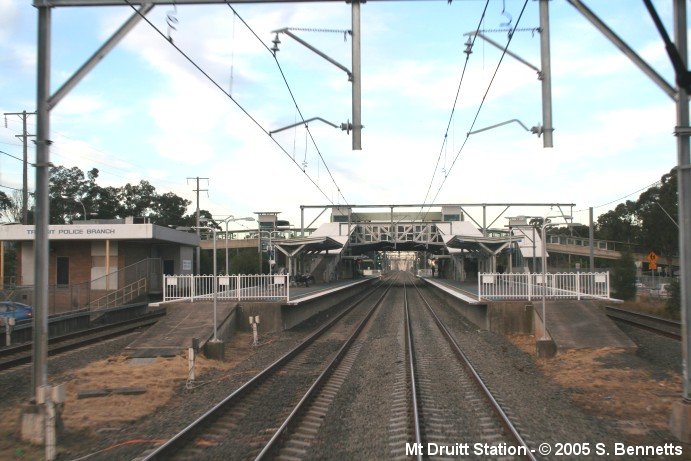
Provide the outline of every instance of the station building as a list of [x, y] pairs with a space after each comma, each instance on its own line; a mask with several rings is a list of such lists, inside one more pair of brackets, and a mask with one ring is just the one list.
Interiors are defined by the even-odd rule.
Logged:
[[[64, 225], [49, 225], [49, 279], [51, 307], [61, 311], [89, 306], [96, 300], [136, 286], [138, 292], [154, 293], [161, 288], [162, 274], [191, 274], [194, 250], [199, 244], [199, 237], [193, 233], [184, 232], [148, 223], [144, 218], [127, 218], [114, 220], [93, 220]], [[35, 226], [12, 224], [0, 226], [0, 261], [4, 260], [8, 242], [15, 242], [16, 254], [13, 274], [4, 273], [6, 264], [0, 263], [0, 280], [3, 285], [11, 284], [13, 300], [33, 304], [34, 271], [35, 267], [34, 250]]]

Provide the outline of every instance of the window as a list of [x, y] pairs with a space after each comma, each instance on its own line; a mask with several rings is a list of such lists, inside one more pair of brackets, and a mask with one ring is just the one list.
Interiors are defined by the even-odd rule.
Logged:
[[65, 257], [57, 256], [57, 285], [69, 285], [69, 258]]

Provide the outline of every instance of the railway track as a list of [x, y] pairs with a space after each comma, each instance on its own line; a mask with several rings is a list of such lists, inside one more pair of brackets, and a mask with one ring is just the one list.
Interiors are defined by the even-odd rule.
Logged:
[[[159, 318], [165, 314], [165, 310], [158, 310], [137, 318], [113, 324], [100, 326], [63, 335], [48, 338], [48, 355], [50, 356], [76, 349], [108, 339], [120, 336], [151, 325], [157, 322]], [[0, 371], [9, 369], [32, 362], [32, 342], [26, 342], [13, 346], [5, 347], [0, 350]]]
[[664, 336], [678, 340], [681, 340], [681, 322], [637, 312], [628, 311], [623, 309], [607, 306], [606, 311], [607, 315], [614, 320], [634, 326]]
[[[391, 284], [380, 283], [362, 296], [330, 321], [272, 364], [251, 379], [162, 445], [141, 457], [145, 460], [222, 458], [245, 459], [273, 454], [298, 419], [306, 414], [308, 420], [312, 420], [303, 436], [307, 437], [315, 433], [314, 426], [319, 418], [305, 412], [312, 398], [329, 378], [335, 377], [329, 386], [335, 386], [338, 379], [344, 379], [344, 369], [338, 372], [339, 365], [348, 366], [347, 354], [354, 342], [389, 291]], [[311, 411], [323, 411], [325, 407], [322, 401], [312, 405]], [[321, 363], [326, 357], [328, 364], [320, 373], [315, 364]], [[379, 297], [373, 305], [366, 303], [376, 293]], [[270, 398], [272, 405], [262, 405]], [[326, 387], [335, 395], [334, 387]]]
[[[441, 321], [416, 287], [417, 306], [411, 307], [407, 284], [403, 282], [403, 304], [386, 306], [404, 310], [403, 339], [400, 343], [400, 366], [391, 390], [394, 394], [388, 428], [391, 459], [408, 459], [412, 456], [419, 460], [436, 455], [427, 451], [432, 446], [437, 447], [463, 440], [481, 442], [491, 455], [502, 457], [500, 445], [518, 447], [527, 454], [516, 458], [535, 459], [530, 449], [497, 401], [491, 394]], [[355, 336], [368, 334], [365, 319], [352, 337], [346, 342], [329, 365], [314, 382], [283, 423], [256, 457], [255, 461], [270, 459], [291, 461], [313, 457], [312, 447], [321, 443], [319, 433], [323, 425], [335, 422], [329, 420], [327, 414], [349, 374], [363, 344]], [[436, 384], [436, 372], [441, 368], [450, 369], [450, 361], [457, 361], [456, 355], [463, 360], [451, 372], [451, 379], [461, 384], [462, 402], [451, 402], [438, 396], [455, 392]], [[474, 429], [457, 425], [459, 411], [465, 414], [460, 419], [479, 423]], [[460, 376], [456, 371], [460, 367], [467, 371], [468, 377]], [[427, 329], [423, 328], [423, 316], [427, 316]]]
[[[418, 287], [413, 283], [414, 292], [417, 302], [411, 305], [411, 296], [405, 295], [406, 327], [409, 339], [408, 348], [413, 433], [418, 447], [426, 447], [412, 454], [419, 459], [431, 456], [467, 456], [474, 453], [480, 456], [493, 456], [519, 458], [535, 460], [533, 452], [509, 417], [508, 412], [492, 394], [447, 327]], [[453, 392], [446, 387], [450, 382], [459, 387]], [[466, 451], [454, 442], [467, 441]], [[462, 402], [457, 401], [450, 394], [462, 394]], [[456, 412], [462, 409], [462, 415]]]

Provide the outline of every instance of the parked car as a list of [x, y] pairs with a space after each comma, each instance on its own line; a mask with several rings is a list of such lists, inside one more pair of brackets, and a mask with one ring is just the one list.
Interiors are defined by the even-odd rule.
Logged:
[[671, 292], [669, 291], [670, 287], [670, 283], [661, 283], [659, 289], [659, 293], [660, 297], [669, 297], [671, 296]]
[[652, 289], [650, 291], [651, 296], [652, 295], [661, 298], [667, 298], [671, 296], [671, 292], [669, 290], [670, 283], [663, 283]]
[[16, 321], [32, 319], [33, 315], [33, 308], [25, 304], [12, 301], [4, 301], [0, 303], [0, 323], [5, 323], [8, 318], [14, 318]]

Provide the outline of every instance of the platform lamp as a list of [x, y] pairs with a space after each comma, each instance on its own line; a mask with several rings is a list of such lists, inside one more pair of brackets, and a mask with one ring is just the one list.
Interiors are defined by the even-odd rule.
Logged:
[[570, 222], [551, 222], [551, 218], [562, 218], [566, 221], [574, 219], [570, 216], [553, 216], [551, 217], [545, 217], [541, 229], [541, 236], [542, 240], [541, 244], [542, 266], [542, 282], [543, 286], [542, 293], [542, 317], [543, 327], [542, 340], [547, 340], [546, 315], [546, 293], [547, 289], [546, 266], [546, 231], [547, 227], [562, 226], [570, 227], [579, 226], [583, 224]]
[[228, 237], [229, 233], [228, 228], [228, 223], [238, 221], [255, 221], [254, 217], [250, 217], [236, 218], [231, 214], [229, 217], [218, 222], [224, 222], [225, 224], [225, 273], [226, 276], [230, 275], [229, 272], [229, 263], [228, 242]]

